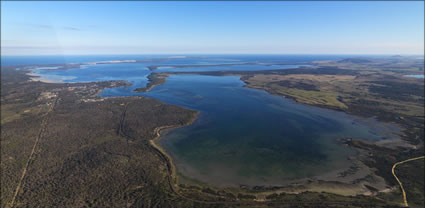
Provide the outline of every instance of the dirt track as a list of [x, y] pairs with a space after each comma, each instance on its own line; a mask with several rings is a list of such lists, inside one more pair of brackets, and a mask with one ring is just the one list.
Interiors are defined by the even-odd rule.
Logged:
[[22, 174], [18, 183], [11, 201], [9, 202], [9, 206], [7, 207], [13, 208], [15, 203], [16, 198], [19, 193], [21, 187], [24, 179], [26, 175], [27, 170], [31, 161], [33, 158], [35, 151], [36, 148], [40, 140], [43, 136], [47, 125], [48, 120], [47, 116], [54, 108], [57, 102], [58, 98], [57, 96], [56, 99], [52, 102], [54, 103], [48, 103], [49, 107], [50, 106], [48, 111], [43, 115], [43, 118], [39, 132], [32, 149], [30, 155], [22, 172]]
[[406, 160], [395, 163], [392, 168], [392, 173], [395, 178], [397, 181], [399, 185], [402, 192], [403, 200], [403, 202], [404, 206], [408, 207], [408, 204], [405, 190], [404, 189], [402, 183], [396, 175], [395, 172], [395, 168], [399, 165], [407, 162], [425, 158], [425, 156], [421, 156], [419, 157], [411, 158]]

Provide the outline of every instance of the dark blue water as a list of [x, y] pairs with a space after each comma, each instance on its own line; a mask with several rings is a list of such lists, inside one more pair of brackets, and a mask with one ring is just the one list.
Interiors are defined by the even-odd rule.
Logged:
[[179, 68], [167, 66], [161, 67], [154, 71], [156, 72], [173, 72], [177, 71], [182, 72], [192, 72], [213, 71], [252, 71], [273, 70], [288, 69], [292, 68], [307, 67], [311, 67], [311, 65], [287, 65], [267, 64], [248, 64], [244, 65], [237, 65], [217, 66], [213, 66], [193, 67]]
[[[39, 75], [56, 78], [66, 82], [79, 82], [113, 80], [129, 80], [134, 86], [105, 89], [100, 96], [131, 96], [138, 95], [155, 98], [164, 102], [201, 111], [199, 118], [192, 125], [174, 130], [161, 138], [160, 143], [172, 157], [180, 174], [189, 178], [219, 186], [246, 185], [274, 185], [285, 184], [291, 181], [307, 177], [312, 177], [349, 167], [351, 163], [347, 158], [357, 153], [337, 143], [338, 139], [350, 137], [371, 140], [376, 140], [392, 138], [388, 130], [398, 130], [392, 127], [370, 119], [363, 119], [338, 112], [295, 103], [282, 97], [268, 94], [264, 91], [242, 87], [244, 83], [236, 76], [171, 75], [165, 84], [154, 87], [151, 91], [144, 93], [134, 93], [134, 88], [146, 86], [146, 76], [152, 72], [146, 67], [159, 62], [148, 62], [144, 63], [107, 64], [84, 66], [82, 68], [52, 71], [38, 70]], [[159, 65], [182, 64], [199, 64], [249, 62], [256, 60], [262, 65], [195, 67], [193, 71], [218, 70], [251, 70], [255, 68], [267, 70], [279, 65], [275, 64], [287, 62], [278, 56], [257, 57], [253, 56], [229, 56], [225, 58], [214, 56], [211, 57], [173, 58], [165, 60]], [[297, 59], [300, 63], [307, 62], [311, 57], [302, 58], [297, 56], [285, 58]], [[166, 68], [161, 70], [183, 70], [180, 68]], [[182, 68], [189, 71], [193, 68]]]
[[48, 64], [59, 64], [80, 63], [97, 62], [101, 61], [124, 60], [132, 60], [147, 59], [160, 58], [156, 56], [142, 55], [93, 55], [89, 56], [73, 55], [67, 56], [1, 56], [1, 66], [14, 65], [25, 65]]
[[181, 55], [69, 55], [65, 56], [1, 56], [1, 66], [16, 65], [54, 64], [83, 63], [104, 61], [123, 60], [129, 60], [152, 61], [152, 66], [159, 63], [164, 64], [196, 64], [219, 63], [252, 62], [273, 63], [293, 64], [297, 63], [298, 64], [313, 61], [321, 60], [342, 59], [352, 57], [365, 57], [361, 55], [193, 55], [183, 56], [187, 58], [173, 58]]

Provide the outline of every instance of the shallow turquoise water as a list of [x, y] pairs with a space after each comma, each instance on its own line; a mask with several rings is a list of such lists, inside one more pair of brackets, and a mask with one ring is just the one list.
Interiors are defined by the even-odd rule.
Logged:
[[425, 75], [421, 74], [422, 75], [404, 75], [404, 77], [418, 78], [420, 78], [424, 79], [425, 77]]
[[[129, 96], [140, 95], [154, 98], [165, 102], [201, 111], [199, 118], [192, 125], [174, 130], [163, 136], [160, 142], [173, 158], [180, 173], [191, 178], [219, 186], [232, 185], [279, 185], [298, 179], [317, 176], [334, 170], [347, 168], [350, 164], [347, 157], [352, 156], [355, 152], [337, 143], [338, 139], [350, 137], [371, 140], [389, 139], [393, 137], [388, 130], [398, 130], [370, 119], [366, 120], [335, 111], [318, 108], [296, 103], [283, 97], [271, 95], [264, 91], [242, 87], [244, 83], [236, 76], [173, 75], [168, 78], [166, 84], [154, 87], [149, 93], [133, 93], [134, 88], [146, 86], [146, 76], [152, 72], [145, 67], [153, 63], [136, 64], [105, 64], [73, 69], [53, 71], [40, 71], [39, 74], [69, 77], [65, 82], [81, 82], [111, 80], [128, 80], [135, 85], [128, 87], [105, 89], [100, 96]], [[252, 66], [199, 67], [193, 70], [231, 70], [245, 68], [251, 69]]]

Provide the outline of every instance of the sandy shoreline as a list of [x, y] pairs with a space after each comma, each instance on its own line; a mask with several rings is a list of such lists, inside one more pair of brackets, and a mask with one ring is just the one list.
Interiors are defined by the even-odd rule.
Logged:
[[[55, 65], [51, 67], [47, 66], [38, 66], [36, 65], [31, 68], [25, 69], [30, 71], [26, 74], [30, 77], [30, 81], [39, 81], [45, 83], [64, 83], [65, 78], [70, 79], [74, 79], [77, 77], [68, 76], [70, 77], [57, 76], [59, 78], [55, 79], [51, 79], [45, 78], [49, 76], [47, 75], [43, 75], [38, 72], [41, 70], [65, 70], [70, 68], [74, 68], [88, 66], [92, 65], [113, 64], [133, 63], [137, 63], [137, 61], [135, 60], [113, 60], [109, 61], [103, 61], [84, 63], [75, 63], [63, 64]], [[55, 76], [56, 75], [49, 75], [51, 76]]]
[[30, 81], [36, 82], [38, 81], [44, 83], [64, 83], [64, 81], [63, 80], [59, 80], [47, 79], [45, 75], [39, 74], [39, 70], [41, 69], [35, 68], [30, 68], [32, 69], [27, 69], [30, 71], [25, 74], [28, 75], [30, 79]]
[[200, 112], [198, 111], [192, 119], [185, 124], [183, 125], [175, 125], [163, 126], [155, 128], [154, 131], [156, 135], [156, 137], [150, 140], [149, 141], [150, 144], [157, 150], [166, 157], [170, 166], [170, 171], [171, 171], [170, 175], [174, 184], [178, 181], [177, 180], [176, 172], [177, 174], [175, 163], [174, 165], [173, 160], [171, 156], [167, 153], [163, 147], [156, 143], [160, 140], [161, 136], [161, 131], [166, 130], [168, 131], [174, 129], [190, 125], [198, 118]]
[[29, 74], [27, 74], [31, 76], [30, 79], [30, 81], [36, 82], [39, 81], [37, 82], [48, 83], [64, 83], [63, 81], [59, 81], [51, 80], [43, 78], [42, 78], [39, 76]]
[[[262, 196], [263, 195], [275, 193], [281, 193], [296, 194], [308, 191], [315, 192], [324, 192], [338, 194], [347, 196], [364, 195], [371, 195], [376, 194], [365, 186], [371, 186], [377, 188], [379, 192], [385, 192], [389, 190], [393, 190], [393, 187], [388, 187], [384, 179], [374, 174], [372, 169], [368, 167], [358, 159], [351, 158], [350, 160], [354, 165], [346, 169], [337, 170], [313, 177], [294, 180], [285, 185], [276, 185], [279, 189], [271, 191], [265, 191], [254, 193], [254, 195]], [[155, 128], [156, 137], [149, 141], [152, 146], [167, 158], [170, 168], [170, 175], [174, 187], [178, 187], [179, 181], [180, 181], [179, 177], [185, 178], [194, 181], [194, 185], [209, 186], [221, 189], [222, 188], [240, 189], [240, 191], [245, 192], [240, 187], [230, 186], [216, 187], [206, 183], [197, 181], [189, 176], [184, 175], [178, 171], [173, 159], [162, 146], [158, 143], [161, 138], [161, 134], [164, 130], [167, 131], [189, 125], [193, 123], [198, 118], [199, 112], [190, 122], [189, 122], [182, 126], [164, 126]], [[352, 173], [345, 176], [341, 176], [341, 173], [348, 171], [353, 166], [358, 169]], [[270, 186], [263, 186], [266, 188]]]

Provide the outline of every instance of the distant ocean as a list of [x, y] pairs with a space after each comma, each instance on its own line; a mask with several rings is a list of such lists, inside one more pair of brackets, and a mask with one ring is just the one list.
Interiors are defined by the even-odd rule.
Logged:
[[[176, 59], [177, 55], [181, 60], [181, 57], [194, 58], [198, 59], [202, 57], [211, 59], [212, 58], [220, 59], [224, 62], [241, 61], [249, 62], [262, 61], [270, 62], [271, 61], [283, 63], [304, 62], [320, 60], [341, 59], [351, 57], [371, 57], [371, 56], [361, 55], [266, 55], [262, 54], [256, 55], [255, 54], [249, 55], [221, 55], [195, 54], [181, 55], [172, 54], [168, 55], [77, 55], [55, 56], [1, 56], [1, 66], [20, 65], [51, 64], [83, 63], [103, 61], [122, 60], [140, 60], [166, 58]], [[374, 57], [384, 57], [382, 56], [373, 56]]]
[[101, 61], [121, 60], [126, 59], [146, 59], [151, 58], [154, 56], [144, 55], [69, 55], [65, 56], [1, 56], [1, 66], [20, 65], [43, 64], [57, 64], [78, 63], [94, 62]]

